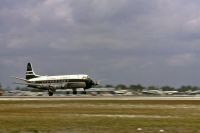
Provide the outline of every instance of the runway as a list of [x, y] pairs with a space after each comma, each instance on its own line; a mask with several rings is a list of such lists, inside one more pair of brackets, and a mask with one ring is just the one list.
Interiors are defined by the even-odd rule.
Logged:
[[63, 97], [55, 96], [51, 97], [45, 96], [46, 97], [38, 96], [39, 97], [32, 96], [34, 97], [26, 96], [1, 96], [0, 99], [0, 101], [13, 101], [17, 100], [21, 101], [26, 100], [53, 100], [51, 101], [60, 100], [200, 100], [200, 97], [195, 96], [191, 97], [192, 96], [170, 97], [155, 97], [133, 96], [67, 96]]
[[101, 131], [112, 133], [115, 132], [144, 132], [153, 133], [163, 131], [170, 133], [188, 131], [186, 132], [194, 133], [199, 132], [200, 104], [200, 97], [162, 97], [154, 96], [156, 97], [132, 96], [88, 96], [81, 95], [75, 96], [71, 96], [59, 97], [58, 96], [46, 97], [40, 96], [36, 97], [20, 96], [0, 97], [0, 129], [4, 132], [52, 132], [56, 133], [73, 132], [71, 133], [80, 132], [88, 133], [92, 132]]

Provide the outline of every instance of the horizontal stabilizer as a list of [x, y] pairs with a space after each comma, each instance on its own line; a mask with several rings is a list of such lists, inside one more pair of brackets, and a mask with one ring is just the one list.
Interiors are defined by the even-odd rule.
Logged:
[[14, 82], [14, 84], [27, 85], [31, 86], [42, 87], [42, 85], [40, 84], [30, 83], [26, 83]]
[[27, 82], [28, 80], [23, 78], [12, 76], [9, 77], [13, 78]]
[[17, 84], [24, 85], [28, 85], [28, 83], [23, 83], [17, 82], [13, 82], [13, 84]]

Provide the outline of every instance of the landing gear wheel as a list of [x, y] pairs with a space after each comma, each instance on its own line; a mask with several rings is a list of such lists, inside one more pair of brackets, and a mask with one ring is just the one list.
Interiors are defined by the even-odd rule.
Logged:
[[54, 88], [50, 88], [48, 91], [49, 96], [53, 96], [53, 94], [55, 91], [55, 89]]
[[86, 94], [86, 91], [83, 91], [83, 94]]
[[48, 91], [49, 96], [53, 96], [53, 92], [52, 91]]
[[76, 95], [77, 94], [77, 90], [75, 89], [73, 89], [73, 94]]

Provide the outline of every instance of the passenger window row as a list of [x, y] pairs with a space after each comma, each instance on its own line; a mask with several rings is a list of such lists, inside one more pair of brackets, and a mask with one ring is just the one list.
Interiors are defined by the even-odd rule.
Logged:
[[69, 82], [69, 80], [48, 80], [44, 81], [37, 81], [34, 83], [56, 83]]

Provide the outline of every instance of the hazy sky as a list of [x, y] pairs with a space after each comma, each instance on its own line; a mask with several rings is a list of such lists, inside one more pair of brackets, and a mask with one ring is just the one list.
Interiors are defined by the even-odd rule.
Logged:
[[97, 79], [103, 80], [104, 84], [117, 84], [121, 83], [126, 84], [161, 85], [169, 85], [173, 86], [188, 85], [200, 85], [200, 0], [0, 0], [0, 82], [5, 86], [11, 86], [13, 80], [8, 76], [13, 75], [24, 77], [27, 62], [32, 62], [35, 72], [42, 75], [71, 74], [86, 73]]

